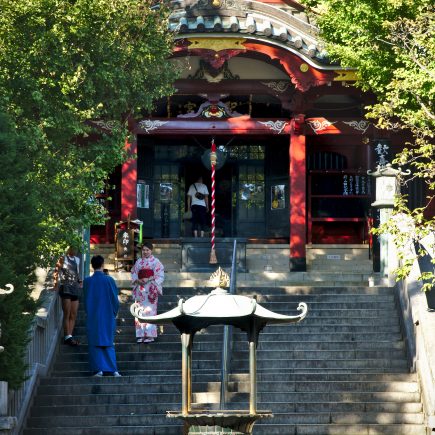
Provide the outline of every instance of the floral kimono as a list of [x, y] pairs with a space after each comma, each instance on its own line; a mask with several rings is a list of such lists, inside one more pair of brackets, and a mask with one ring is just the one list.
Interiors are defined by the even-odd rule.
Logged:
[[[151, 279], [144, 284], [135, 284], [133, 288], [133, 299], [143, 307], [145, 314], [152, 316], [157, 314], [158, 297], [162, 294], [162, 284], [164, 280], [164, 268], [162, 264], [158, 259], [151, 255], [150, 257], [138, 259], [131, 271], [131, 277], [134, 284], [138, 279], [149, 278]], [[136, 339], [157, 338], [157, 326], [152, 324], [144, 323], [135, 318]]]

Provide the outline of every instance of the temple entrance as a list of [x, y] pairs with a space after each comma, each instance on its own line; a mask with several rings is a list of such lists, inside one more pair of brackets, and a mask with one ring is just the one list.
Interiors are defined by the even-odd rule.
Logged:
[[[232, 206], [232, 201], [237, 189], [237, 166], [231, 163], [227, 163], [216, 172], [216, 180], [215, 184], [216, 190], [215, 196], [216, 218], [216, 237], [235, 237], [235, 232], [234, 224], [235, 222], [235, 210]], [[211, 171], [204, 167], [194, 163], [184, 165], [185, 205], [187, 210], [187, 193], [189, 186], [197, 180], [199, 176], [202, 176], [203, 182], [207, 187], [210, 193], [209, 197], [210, 211], [207, 216], [208, 228], [207, 233], [210, 233], [211, 219]], [[185, 222], [185, 226], [184, 237], [192, 237], [192, 227], [191, 222]]]
[[[222, 136], [216, 138], [216, 144], [220, 153], [224, 156], [223, 163], [216, 171], [215, 180], [215, 234], [217, 238], [288, 238], [289, 230], [288, 151], [288, 138], [273, 138], [240, 136], [236, 137]], [[138, 137], [138, 217], [143, 223], [143, 236], [151, 238], [175, 239], [193, 237], [192, 223], [185, 214], [187, 210], [187, 193], [190, 185], [201, 176], [210, 193], [210, 210], [211, 208], [211, 172], [209, 162], [210, 138], [179, 138], [175, 141], [163, 137]], [[209, 213], [206, 236], [210, 237], [211, 227], [211, 213]]]
[[[216, 171], [215, 188], [215, 204], [216, 216], [215, 223], [216, 227], [215, 231], [216, 237], [234, 237], [236, 234], [235, 224], [236, 218], [236, 210], [233, 204], [237, 190], [237, 165], [230, 163], [226, 163], [223, 167]], [[203, 179], [203, 183], [207, 185], [210, 194], [209, 197], [210, 211], [211, 209], [211, 172], [201, 164], [195, 163], [187, 163], [183, 169], [184, 174], [185, 198], [185, 206], [187, 211], [187, 194], [190, 185], [196, 181], [200, 175]], [[184, 237], [192, 237], [192, 231], [191, 222], [185, 220], [184, 227]], [[210, 232], [211, 218], [211, 212], [208, 215], [208, 233]]]

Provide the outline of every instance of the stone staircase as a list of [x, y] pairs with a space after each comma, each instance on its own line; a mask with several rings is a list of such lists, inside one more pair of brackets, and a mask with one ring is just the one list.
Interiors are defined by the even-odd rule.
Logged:
[[[392, 289], [386, 287], [293, 285], [284, 287], [240, 287], [237, 292], [248, 296], [257, 295], [258, 303], [278, 313], [295, 314], [298, 303], [302, 301], [308, 304], [309, 314], [301, 324], [267, 326], [260, 335], [258, 350], [258, 410], [272, 410], [275, 417], [254, 425], [254, 435], [344, 434], [349, 435], [395, 434], [426, 434], [417, 375], [409, 373], [404, 342], [401, 335]], [[164, 416], [167, 410], [179, 411], [181, 407], [181, 350], [179, 332], [173, 327], [167, 327], [154, 344], [135, 344], [133, 319], [129, 312], [129, 290], [123, 290], [120, 297], [122, 304], [118, 320], [116, 347], [119, 369], [123, 377], [92, 378], [88, 372], [83, 310], [79, 315], [76, 332], [83, 344], [76, 348], [61, 345], [50, 377], [42, 378], [23, 435], [48, 434], [122, 434], [169, 435], [182, 433], [181, 421]], [[202, 409], [219, 407], [219, 391], [220, 357], [223, 327], [215, 326], [196, 334], [193, 350], [193, 407]], [[234, 349], [229, 387], [229, 409], [248, 410], [248, 349], [246, 334], [234, 330]], [[187, 298], [199, 293], [208, 293], [210, 289], [204, 288], [165, 286], [160, 302], [159, 313], [175, 306], [179, 297]]]

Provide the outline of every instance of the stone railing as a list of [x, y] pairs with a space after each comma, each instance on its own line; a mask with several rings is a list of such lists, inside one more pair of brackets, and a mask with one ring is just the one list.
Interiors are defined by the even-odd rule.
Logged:
[[2, 416], [0, 407], [0, 432], [3, 428], [4, 433], [19, 434], [25, 422], [30, 404], [38, 382], [38, 378], [47, 374], [56, 351], [59, 341], [59, 336], [62, 330], [62, 313], [61, 304], [56, 292], [50, 291], [50, 280], [46, 278], [46, 274], [42, 274], [43, 276], [42, 286], [44, 289], [39, 293], [42, 300], [41, 306], [36, 315], [30, 331], [30, 341], [27, 347], [25, 362], [28, 368], [26, 374], [27, 379], [18, 390], [8, 390], [3, 386], [3, 391], [0, 390], [0, 398], [6, 396], [6, 400], [1, 401], [7, 403], [7, 414]]
[[[10, 428], [15, 426], [16, 419], [8, 416], [8, 383], [4, 381], [0, 381], [0, 431], [9, 430]], [[5, 286], [7, 289], [0, 288], [0, 295], [8, 295], [14, 291], [14, 286], [11, 284], [6, 284]], [[0, 345], [0, 353], [4, 351], [4, 347]], [[0, 338], [1, 336], [1, 322], [0, 324]]]
[[[395, 287], [396, 291], [396, 295], [401, 308], [403, 324], [402, 329], [407, 345], [410, 370], [418, 373], [425, 416], [425, 423], [427, 428], [431, 432], [435, 430], [435, 343], [433, 331], [435, 330], [435, 312], [428, 310], [428, 306], [425, 293], [421, 291], [422, 284], [418, 279], [420, 272], [420, 266], [416, 260], [410, 275], [406, 280], [398, 282]], [[425, 246], [428, 250], [428, 245], [434, 246], [430, 243]], [[430, 291], [435, 291], [435, 288]]]

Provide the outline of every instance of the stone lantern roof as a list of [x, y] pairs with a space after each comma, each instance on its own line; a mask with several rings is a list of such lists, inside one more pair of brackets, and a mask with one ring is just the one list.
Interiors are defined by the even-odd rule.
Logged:
[[289, 316], [275, 313], [261, 306], [255, 299], [240, 295], [231, 294], [224, 289], [218, 287], [206, 295], [200, 295], [194, 296], [185, 301], [180, 299], [177, 307], [167, 312], [154, 316], [146, 316], [139, 304], [132, 304], [131, 313], [140, 320], [155, 324], [173, 324], [181, 333], [194, 334], [200, 330], [212, 325], [231, 325], [257, 337], [259, 332], [268, 324], [289, 323], [295, 323], [304, 319], [308, 310], [306, 303], [301, 302], [297, 308], [301, 313], [294, 316]]
[[382, 166], [378, 165], [375, 171], [367, 170], [367, 174], [372, 176], [376, 178], [377, 177], [397, 177], [401, 175], [410, 175], [411, 171], [410, 170], [404, 171], [402, 171], [400, 167], [398, 168], [397, 169], [393, 167], [391, 163], [388, 163], [384, 166]]

